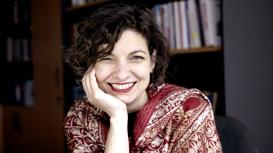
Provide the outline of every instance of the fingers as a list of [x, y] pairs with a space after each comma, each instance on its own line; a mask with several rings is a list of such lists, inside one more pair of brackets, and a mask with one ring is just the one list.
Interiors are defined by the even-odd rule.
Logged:
[[115, 116], [117, 112], [118, 113], [125, 110], [126, 111], [127, 111], [125, 103], [122, 102], [122, 101], [115, 97], [111, 95], [106, 93], [100, 88], [99, 87], [96, 77], [96, 72], [95, 68], [92, 68], [91, 71], [87, 71], [85, 75], [83, 76], [82, 81], [83, 88], [86, 94], [88, 100], [91, 104], [105, 112], [110, 116]]
[[91, 71], [89, 71], [83, 76], [82, 81], [83, 88], [85, 92], [88, 99], [92, 101], [92, 98], [94, 101], [94, 96], [99, 93], [100, 89], [97, 82], [95, 73], [95, 68], [92, 68]]
[[97, 82], [95, 72], [96, 74], [95, 69], [96, 68], [93, 68], [90, 73], [90, 79], [91, 87], [92, 91], [98, 91], [99, 90], [98, 83]]
[[91, 75], [90, 71], [87, 71], [83, 77], [82, 80], [82, 85], [88, 99], [90, 100], [91, 97], [92, 99], [93, 88], [92, 90], [91, 81]]

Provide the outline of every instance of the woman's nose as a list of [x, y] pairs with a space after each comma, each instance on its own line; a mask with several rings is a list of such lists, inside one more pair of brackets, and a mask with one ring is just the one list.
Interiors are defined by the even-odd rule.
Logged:
[[114, 70], [114, 74], [113, 74], [115, 78], [119, 81], [126, 81], [128, 79], [130, 72], [129, 64], [125, 62], [120, 62], [116, 63]]

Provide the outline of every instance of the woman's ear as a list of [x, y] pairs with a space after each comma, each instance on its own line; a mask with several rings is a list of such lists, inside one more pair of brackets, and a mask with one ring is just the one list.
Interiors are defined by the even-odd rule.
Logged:
[[152, 73], [155, 67], [156, 59], [156, 52], [157, 54], [156, 50], [154, 50], [151, 56], [151, 73]]

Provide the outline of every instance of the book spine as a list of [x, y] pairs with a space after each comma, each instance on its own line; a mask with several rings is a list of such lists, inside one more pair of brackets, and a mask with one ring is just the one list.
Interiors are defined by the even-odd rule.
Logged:
[[168, 7], [167, 11], [168, 11], [167, 15], [168, 15], [167, 21], [169, 24], [170, 41], [170, 47], [172, 48], [176, 48], [175, 45], [176, 47], [175, 40], [176, 42], [175, 37], [175, 25], [174, 14], [174, 10], [173, 5], [170, 1], [168, 4], [167, 2], [167, 7]]
[[12, 62], [13, 60], [13, 38], [11, 37], [7, 37], [6, 40], [6, 58], [7, 62]]
[[174, 15], [174, 21], [175, 21], [174, 25], [175, 31], [175, 48], [180, 49], [182, 48], [182, 33], [181, 16], [179, 8], [179, 3], [180, 2], [176, 1], [174, 3], [173, 1]]
[[187, 1], [181, 1], [179, 2], [180, 6], [180, 9], [181, 13], [180, 11], [181, 17], [180, 16], [181, 20], [182, 32], [182, 48], [187, 49], [190, 47], [189, 31], [188, 17], [187, 13], [188, 15], [187, 10]]
[[219, 25], [221, 21], [220, 10], [220, 1], [218, 0], [200, 0], [200, 5], [202, 20], [203, 29], [204, 33], [204, 41], [206, 46], [221, 46], [221, 37], [218, 31], [219, 30], [218, 25]]
[[163, 27], [162, 29], [163, 25], [162, 27], [162, 19], [160, 5], [157, 5], [153, 7], [152, 10], [152, 11], [154, 15], [155, 20], [160, 30], [162, 31]]
[[189, 23], [190, 38], [191, 42], [191, 48], [197, 48], [201, 47], [201, 43], [200, 32], [199, 28], [200, 29], [198, 21], [197, 10], [196, 4], [195, 0], [188, 0], [188, 7]]

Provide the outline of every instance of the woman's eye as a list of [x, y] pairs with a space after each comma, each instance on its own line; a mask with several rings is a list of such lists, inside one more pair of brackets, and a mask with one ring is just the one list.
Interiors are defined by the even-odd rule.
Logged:
[[100, 58], [99, 61], [103, 61], [107, 62], [108, 61], [112, 61], [112, 58], [108, 57], [103, 57], [105, 58]]
[[134, 56], [130, 59], [135, 60], [143, 60], [146, 59], [142, 56]]

